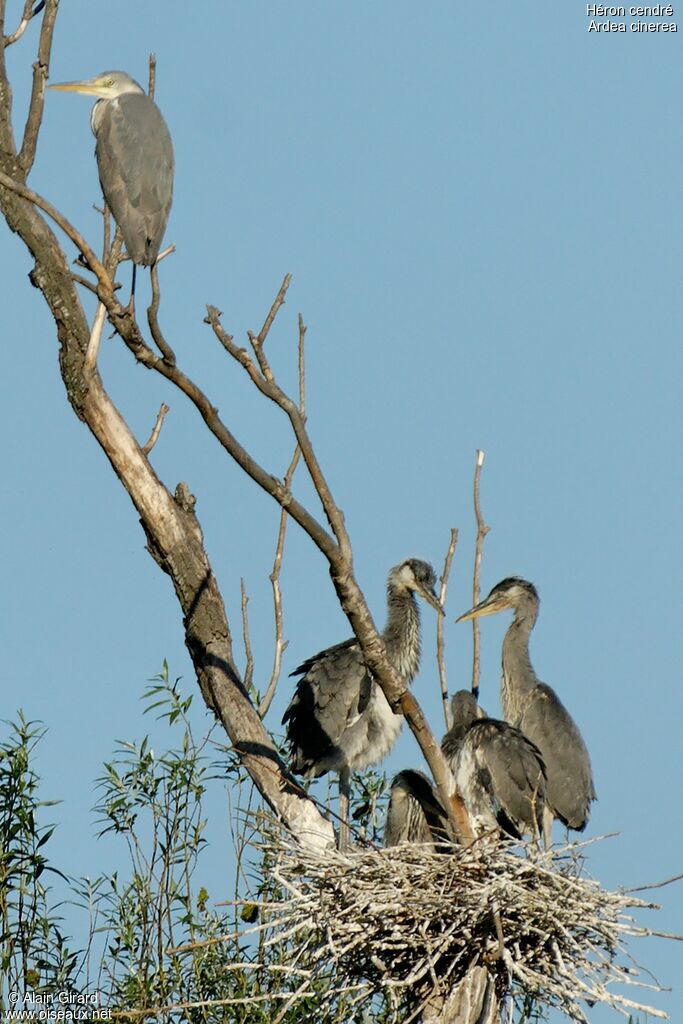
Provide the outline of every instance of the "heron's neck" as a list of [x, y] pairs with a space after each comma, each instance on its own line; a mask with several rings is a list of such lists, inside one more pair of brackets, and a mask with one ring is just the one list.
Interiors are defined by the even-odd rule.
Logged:
[[524, 710], [525, 699], [535, 686], [537, 681], [529, 656], [529, 637], [533, 624], [533, 620], [525, 619], [515, 619], [507, 631], [503, 642], [502, 657], [501, 699], [505, 718], [511, 724], [518, 725]]
[[409, 684], [414, 678], [418, 670], [421, 652], [420, 617], [416, 599], [412, 592], [406, 591], [397, 592], [390, 590], [388, 596], [388, 613], [387, 622], [383, 631], [383, 637], [389, 661], [404, 681]]

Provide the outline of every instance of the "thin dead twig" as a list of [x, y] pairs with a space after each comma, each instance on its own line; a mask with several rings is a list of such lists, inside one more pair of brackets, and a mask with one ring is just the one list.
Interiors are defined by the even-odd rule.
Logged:
[[627, 893], [633, 893], [645, 891], [664, 887], [683, 879], [683, 873], [680, 873], [660, 882], [645, 885], [637, 887], [632, 887], [622, 890]]
[[[484, 540], [490, 529], [485, 523], [481, 512], [480, 501], [480, 480], [484, 459], [484, 454], [483, 450], [477, 450], [477, 457], [474, 476], [473, 493], [474, 508], [477, 527], [473, 576], [473, 607], [479, 603], [480, 597], [480, 574]], [[478, 701], [479, 695], [480, 657], [480, 626], [477, 619], [472, 619], [473, 633], [473, 646], [472, 693]]]
[[348, 569], [352, 563], [351, 545], [341, 511], [334, 500], [305, 427], [305, 422], [297, 405], [280, 387], [273, 378], [268, 366], [269, 378], [262, 367], [262, 359], [266, 367], [262, 346], [275, 314], [283, 302], [292, 277], [286, 275], [260, 335], [251, 340], [261, 370], [253, 362], [246, 351], [235, 344], [232, 337], [224, 331], [220, 322], [220, 314], [216, 307], [207, 306], [208, 321], [218, 339], [231, 356], [243, 367], [259, 391], [281, 409], [287, 415], [310, 476], [336, 540], [339, 550], [333, 553], [332, 561], [338, 566], [341, 560]]
[[291, 279], [291, 274], [287, 273], [284, 278], [281, 286], [269, 311], [259, 334], [255, 336], [252, 331], [248, 331], [248, 337], [264, 378], [271, 383], [275, 381], [263, 349], [267, 337], [273, 322], [279, 310], [284, 303]]
[[[448, 698], [448, 689], [445, 665], [444, 625], [445, 615], [437, 615], [437, 661], [443, 710], [447, 730], [451, 728], [452, 721], [451, 710]], [[449, 544], [445, 558], [443, 571], [441, 577], [441, 584], [439, 596], [440, 607], [444, 608], [450, 572], [458, 538], [458, 532], [457, 528], [451, 528]]]
[[166, 415], [169, 411], [169, 407], [166, 403], [162, 403], [159, 410], [153, 429], [147, 442], [142, 446], [142, 450], [145, 455], [149, 455], [156, 443], [160, 434], [164, 419]]
[[244, 579], [240, 578], [241, 608], [243, 639], [245, 651], [245, 656], [244, 685], [248, 692], [250, 692], [253, 684], [254, 662], [250, 638], [250, 634], [247, 608], [249, 599], [247, 595]]
[[24, 8], [20, 22], [16, 30], [3, 38], [3, 45], [5, 49], [17, 42], [23, 35], [31, 20], [44, 9], [46, 0], [41, 0], [33, 9], [33, 0], [25, 0]]
[[[258, 707], [258, 712], [261, 718], [265, 717], [273, 700], [281, 671], [282, 656], [288, 644], [283, 638], [282, 601], [280, 583], [280, 578], [288, 518], [287, 509], [281, 508], [275, 556], [270, 578], [273, 594], [275, 629], [275, 642], [273, 667], [270, 680], [263, 698]], [[302, 317], [299, 313], [298, 363], [299, 409], [305, 422], [305, 365], [304, 344], [306, 328]], [[301, 449], [297, 444], [283, 481], [286, 489], [291, 492], [292, 481], [301, 456]], [[261, 333], [265, 338], [272, 322], [273, 308], [269, 314], [270, 322], [267, 318]]]
[[156, 78], [156, 66], [157, 62], [155, 54], [151, 53], [150, 52], [148, 60], [148, 94], [150, 98], [154, 99]]
[[160, 302], [160, 293], [158, 277], [158, 260], [151, 267], [152, 302], [148, 308], [147, 313], [148, 323], [152, 337], [165, 362], [173, 366], [176, 362], [175, 354], [165, 338], [158, 323], [158, 313]]

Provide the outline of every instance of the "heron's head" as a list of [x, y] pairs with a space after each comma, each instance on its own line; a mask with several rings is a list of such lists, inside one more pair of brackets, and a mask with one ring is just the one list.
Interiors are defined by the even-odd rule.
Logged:
[[467, 730], [472, 723], [478, 719], [486, 717], [485, 713], [478, 704], [477, 700], [472, 692], [465, 690], [460, 690], [455, 693], [451, 699], [452, 723], [451, 729]]
[[60, 83], [48, 86], [48, 88], [57, 91], [72, 91], [106, 100], [112, 100], [126, 93], [143, 93], [143, 89], [134, 79], [124, 72], [120, 71], [105, 71], [91, 79], [79, 81]]
[[518, 577], [511, 577], [505, 579], [492, 588], [487, 597], [474, 607], [459, 617], [456, 621], [461, 622], [493, 614], [506, 609], [511, 609], [517, 612], [523, 609], [537, 609], [539, 602], [538, 592], [532, 583]]
[[415, 558], [409, 558], [391, 570], [388, 580], [388, 586], [390, 590], [400, 591], [401, 590], [414, 592], [442, 614], [444, 613], [435, 590], [437, 577], [431, 564]]

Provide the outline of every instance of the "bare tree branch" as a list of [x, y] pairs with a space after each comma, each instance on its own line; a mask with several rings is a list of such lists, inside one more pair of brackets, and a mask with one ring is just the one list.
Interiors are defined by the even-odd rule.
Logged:
[[[448, 689], [445, 665], [444, 634], [444, 616], [440, 614], [437, 618], [437, 661], [439, 676], [441, 697], [446, 727], [446, 730], [450, 729], [452, 722], [451, 710], [448, 695]], [[451, 527], [450, 540], [445, 559], [443, 571], [441, 577], [441, 584], [439, 596], [439, 603], [443, 609], [445, 605], [448, 583], [450, 572], [458, 538], [458, 530]]]
[[[484, 454], [483, 450], [478, 450], [474, 477], [473, 498], [477, 529], [473, 575], [473, 607], [480, 602], [480, 572], [484, 540], [490, 528], [486, 525], [483, 519], [480, 506], [480, 482], [481, 472], [484, 460]], [[477, 618], [472, 620], [473, 634], [473, 648], [472, 693], [478, 701], [479, 695], [480, 657], [480, 626]]]
[[58, 10], [58, 0], [46, 0], [42, 22], [38, 50], [38, 58], [33, 67], [33, 75], [32, 90], [19, 160], [25, 176], [30, 172], [35, 159], [38, 136], [43, 114], [45, 86], [48, 75], [50, 55], [55, 22]]
[[113, 296], [113, 287], [104, 267], [83, 237], [55, 207], [40, 195], [5, 173], [0, 172], [0, 184], [33, 204], [47, 214], [64, 232], [79, 250], [85, 259], [88, 266], [94, 272], [98, 279], [99, 287]]
[[[245, 350], [235, 345], [232, 337], [225, 332], [220, 323], [220, 313], [214, 306], [208, 306], [208, 321], [218, 338], [227, 350], [243, 367], [260, 392], [285, 412], [289, 419], [304, 460], [328, 521], [338, 544], [341, 553], [350, 566], [352, 559], [350, 543], [341, 512], [334, 500], [313, 448], [305, 427], [305, 422], [296, 405], [275, 382], [268, 367], [269, 378], [257, 369]], [[288, 274], [284, 280], [274, 304], [279, 309], [283, 302], [291, 278]], [[265, 321], [269, 329], [273, 319]]]

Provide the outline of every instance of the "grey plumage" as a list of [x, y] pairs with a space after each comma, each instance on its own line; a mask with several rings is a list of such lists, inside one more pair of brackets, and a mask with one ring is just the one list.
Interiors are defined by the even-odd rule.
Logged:
[[[393, 712], [382, 691], [366, 668], [357, 639], [352, 639], [323, 650], [301, 664], [291, 675], [300, 675], [293, 698], [283, 717], [292, 756], [291, 769], [310, 778], [332, 771], [339, 772], [343, 810], [346, 803], [351, 770], [359, 770], [383, 760], [397, 738], [404, 717]], [[388, 618], [382, 634], [389, 662], [406, 685], [412, 682], [418, 670], [421, 650], [420, 617], [416, 594], [441, 611], [434, 589], [436, 578], [432, 565], [417, 559], [408, 559], [392, 569], [387, 580]]]
[[399, 772], [392, 780], [384, 832], [384, 847], [391, 847], [405, 843], [425, 844], [429, 843], [437, 847], [448, 843], [450, 832], [447, 816], [428, 778], [421, 772], [410, 769]]
[[[591, 803], [596, 797], [589, 754], [576, 724], [553, 689], [538, 680], [529, 658], [529, 636], [537, 618], [540, 602], [535, 586], [524, 579], [513, 577], [502, 581], [493, 588], [488, 597], [456, 621], [462, 621], [511, 608], [514, 613], [513, 621], [506, 633], [503, 644], [501, 693], [504, 716], [509, 723], [519, 728], [540, 750], [546, 767], [546, 800], [549, 813], [571, 828], [582, 831], [587, 823]], [[546, 821], [544, 831], [549, 842], [550, 821]]]
[[96, 156], [100, 181], [105, 199], [121, 231], [128, 254], [139, 265], [150, 266], [156, 261], [166, 228], [172, 201], [174, 166], [172, 142], [165, 122], [156, 104], [129, 75], [120, 71], [107, 71], [88, 81], [57, 84], [50, 87], [58, 90], [75, 91], [99, 97], [91, 113], [91, 127], [96, 139]]
[[480, 834], [500, 829], [515, 839], [526, 833], [540, 835], [543, 827], [543, 812], [545, 801], [545, 768], [540, 751], [522, 732], [505, 722], [487, 717], [478, 705], [472, 693], [462, 690], [452, 697], [453, 724], [442, 740], [441, 749], [451, 768], [456, 789], [464, 803], [475, 833]]

